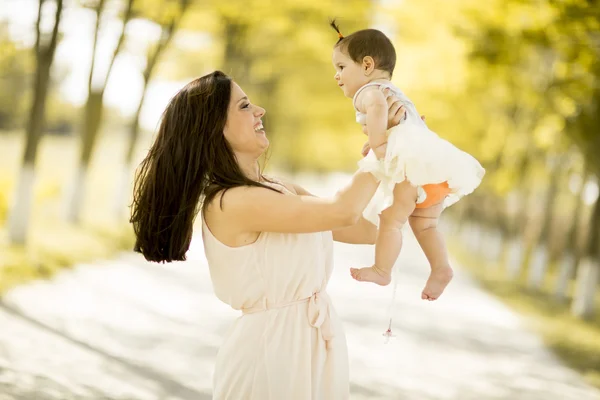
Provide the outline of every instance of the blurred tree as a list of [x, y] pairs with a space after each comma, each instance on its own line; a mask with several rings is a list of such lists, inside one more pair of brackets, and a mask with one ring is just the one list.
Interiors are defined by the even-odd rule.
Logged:
[[147, 0], [139, 3], [139, 11], [135, 13], [140, 17], [156, 22], [161, 28], [159, 39], [146, 50], [145, 67], [143, 74], [143, 87], [138, 107], [129, 127], [123, 172], [117, 192], [115, 203], [115, 213], [117, 217], [123, 215], [125, 200], [129, 190], [131, 179], [130, 174], [134, 153], [139, 136], [140, 126], [140, 117], [146, 96], [149, 83], [153, 77], [161, 57], [170, 44], [192, 0], [158, 0]]
[[[517, 100], [525, 106], [525, 113], [534, 116], [530, 135], [534, 140], [534, 148], [543, 154], [554, 153], [560, 158], [571, 142], [577, 144], [591, 173], [600, 177], [600, 158], [596, 157], [600, 149], [600, 108], [600, 71], [598, 38], [600, 34], [600, 5], [596, 2], [574, 0], [527, 2], [520, 0], [508, 0], [473, 14], [475, 25], [463, 29], [471, 39], [474, 60], [485, 70], [489, 85], [500, 89], [513, 85], [519, 87]], [[574, 307], [578, 315], [591, 315], [600, 261], [594, 249], [598, 249], [599, 206], [595, 206], [595, 210], [592, 214], [586, 254], [586, 266], [580, 275], [584, 282], [579, 287]], [[558, 189], [544, 164], [536, 163], [536, 176], [550, 181], [546, 206], [552, 206]], [[543, 242], [549, 223], [550, 211], [537, 207], [527, 212], [539, 211], [544, 216], [540, 224], [528, 224], [529, 230], [541, 230]], [[558, 173], [564, 167], [558, 167]]]
[[376, 2], [364, 0], [345, 1], [340, 8], [340, 2], [315, 0], [299, 2], [288, 0], [279, 1], [251, 0], [242, 7], [236, 2], [219, 2], [212, 13], [219, 23], [214, 29], [222, 50], [221, 70], [231, 75], [250, 97], [252, 102], [265, 108], [267, 112], [263, 120], [273, 151], [273, 160], [280, 168], [296, 171], [302, 168], [317, 170], [346, 169], [359, 159], [361, 146], [364, 141], [359, 127], [354, 121], [351, 102], [343, 97], [333, 79], [334, 71], [331, 60], [332, 49], [337, 40], [337, 35], [328, 25], [329, 18], [336, 16], [346, 33], [368, 27]]
[[74, 223], [79, 221], [84, 198], [87, 173], [100, 127], [102, 122], [103, 100], [106, 87], [115, 61], [123, 47], [127, 25], [133, 16], [133, 5], [135, 0], [125, 0], [122, 20], [122, 26], [117, 43], [112, 54], [107, 70], [98, 80], [94, 75], [97, 59], [98, 38], [107, 0], [85, 1], [84, 6], [92, 8], [96, 15], [91, 64], [88, 80], [88, 96], [84, 110], [84, 120], [82, 131], [79, 161], [66, 210], [67, 220]]
[[0, 22], [0, 131], [5, 130], [10, 130], [24, 125], [24, 114], [26, 106], [26, 102], [29, 85], [34, 73], [33, 68], [34, 66], [29, 55], [30, 50], [20, 47], [13, 41], [9, 35], [7, 24]]
[[50, 79], [50, 73], [59, 37], [59, 29], [63, 8], [63, 0], [55, 0], [55, 7], [53, 27], [49, 35], [44, 34], [41, 29], [42, 16], [45, 0], [39, 0], [38, 7], [38, 15], [36, 25], [36, 39], [34, 49], [36, 68], [33, 90], [33, 99], [30, 110], [26, 133], [26, 140], [23, 161], [13, 205], [10, 215], [9, 226], [9, 237], [11, 242], [22, 244], [26, 241], [30, 215], [35, 174], [34, 170], [38, 146], [44, 127], [46, 107], [46, 101]]
[[[273, 151], [273, 161], [281, 168], [295, 169], [306, 168], [317, 170], [349, 169], [359, 158], [364, 137], [354, 119], [351, 102], [343, 97], [333, 79], [334, 71], [331, 61], [331, 52], [338, 36], [328, 25], [328, 18], [338, 16], [345, 33], [367, 27], [377, 2], [367, 0], [335, 1], [252, 0], [243, 2], [235, 0], [228, 2], [211, 1], [201, 4], [194, 2], [180, 28], [183, 45], [171, 46], [155, 76], [159, 79], [187, 79], [219, 69], [231, 75], [250, 97], [252, 102], [265, 108], [267, 112], [264, 121]], [[190, 41], [196, 41], [191, 50]]]
[[582, 177], [578, 188], [574, 196], [574, 204], [569, 228], [567, 231], [566, 244], [559, 275], [556, 283], [554, 296], [563, 303], [568, 297], [568, 283], [573, 279], [575, 275], [582, 256], [581, 235], [581, 215], [584, 208], [584, 203], [583, 199], [587, 180], [588, 180], [588, 172], [584, 163]]
[[[572, 307], [572, 312], [577, 316], [584, 318], [592, 318], [594, 314], [597, 286], [600, 275], [600, 195], [596, 200], [593, 209], [590, 220], [589, 236], [586, 242], [586, 246], [583, 260], [577, 271], [577, 289], [574, 296]], [[596, 183], [600, 186], [600, 179], [596, 179]]]

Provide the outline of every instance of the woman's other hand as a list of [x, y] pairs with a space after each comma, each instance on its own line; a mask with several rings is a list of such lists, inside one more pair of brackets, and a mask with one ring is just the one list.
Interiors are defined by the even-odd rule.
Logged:
[[368, 140], [363, 146], [361, 153], [363, 157], [366, 157], [370, 150], [370, 146]]
[[397, 125], [406, 118], [406, 110], [404, 106], [398, 97], [394, 95], [390, 95], [390, 88], [386, 88], [382, 91], [386, 97], [386, 99], [388, 106], [388, 121], [387, 130]]
[[[399, 98], [393, 95], [389, 97], [389, 88], [385, 88], [384, 92], [388, 106], [388, 124], [387, 129], [397, 125], [406, 117], [406, 110], [404, 106], [401, 102]], [[368, 131], [366, 125], [363, 125], [362, 128], [363, 133], [368, 136]]]

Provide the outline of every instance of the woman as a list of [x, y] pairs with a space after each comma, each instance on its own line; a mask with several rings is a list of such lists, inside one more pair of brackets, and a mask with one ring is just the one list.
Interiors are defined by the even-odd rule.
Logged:
[[[193, 81], [174, 96], [164, 113], [157, 138], [140, 168], [136, 181], [131, 220], [136, 234], [135, 250], [142, 253], [147, 260], [158, 262], [184, 260], [191, 240], [193, 221], [200, 207], [203, 215], [202, 234], [215, 293], [223, 301], [244, 313], [234, 325], [218, 354], [214, 377], [214, 399], [313, 399], [334, 400], [349, 398], [347, 347], [343, 331], [325, 290], [332, 268], [332, 240], [353, 243], [374, 243], [376, 228], [359, 217], [379, 184], [369, 173], [355, 174], [350, 183], [333, 198], [321, 199], [312, 196], [299, 186], [267, 178], [261, 174], [257, 161], [269, 145], [261, 120], [265, 110], [251, 103], [240, 87], [222, 72], [217, 71]], [[396, 125], [404, 114], [400, 104], [390, 102], [391, 125]]]

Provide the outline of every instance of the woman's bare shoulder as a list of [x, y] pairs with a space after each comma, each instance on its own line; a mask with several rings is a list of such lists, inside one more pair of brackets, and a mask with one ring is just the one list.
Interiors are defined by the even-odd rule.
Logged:
[[298, 194], [296, 188], [297, 185], [293, 184], [289, 179], [279, 177], [271, 176], [265, 176], [267, 175], [263, 176], [269, 181], [274, 183], [277, 185], [283, 186], [286, 189], [293, 194], [299, 195]]
[[311, 196], [315, 197], [315, 196], [299, 184], [296, 183], [287, 178], [273, 178], [273, 180], [279, 180], [283, 186], [285, 186], [288, 190], [294, 194], [302, 196]]

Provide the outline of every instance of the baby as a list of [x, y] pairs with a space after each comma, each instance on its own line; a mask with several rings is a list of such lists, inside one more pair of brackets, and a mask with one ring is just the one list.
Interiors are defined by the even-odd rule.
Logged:
[[[362, 215], [379, 227], [375, 250], [375, 264], [369, 267], [351, 270], [352, 277], [357, 280], [371, 282], [381, 285], [388, 285], [391, 280], [391, 272], [402, 247], [402, 228], [407, 220], [430, 264], [431, 272], [421, 296], [425, 300], [436, 300], [442, 293], [452, 278], [453, 274], [443, 237], [437, 226], [442, 210], [478, 187], [485, 173], [479, 162], [470, 155], [460, 150], [427, 128], [413, 104], [404, 93], [390, 82], [396, 62], [396, 54], [393, 44], [382, 32], [372, 29], [360, 30], [344, 38], [334, 20], [330, 25], [337, 31], [339, 39], [333, 49], [333, 63], [336, 70], [335, 79], [345, 96], [353, 99], [358, 124], [366, 125], [370, 150], [367, 156], [359, 162], [360, 169], [371, 173], [381, 181], [379, 189]], [[387, 105], [384, 88], [389, 88], [389, 94], [400, 98], [406, 109], [406, 118], [399, 125], [387, 131]]]

